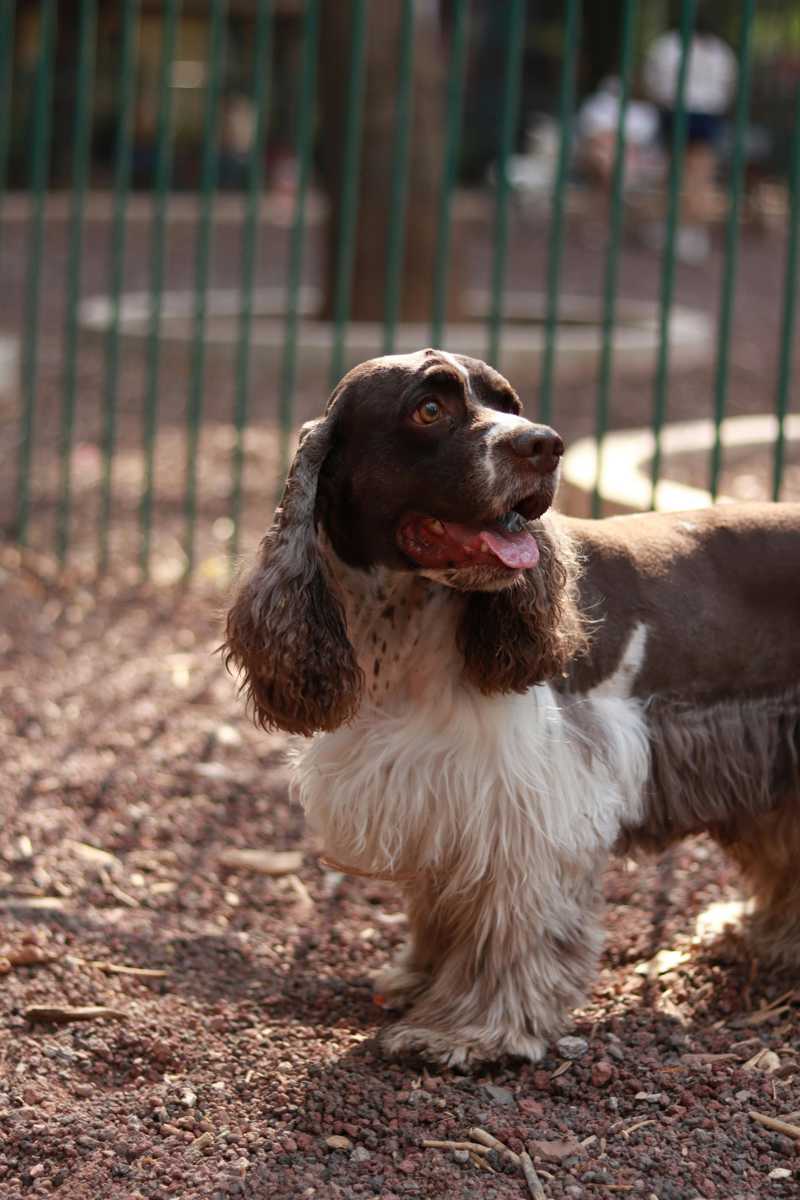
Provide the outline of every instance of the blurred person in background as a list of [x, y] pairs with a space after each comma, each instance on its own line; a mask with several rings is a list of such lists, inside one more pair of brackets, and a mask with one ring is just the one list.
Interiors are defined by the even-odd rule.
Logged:
[[[707, 256], [710, 242], [706, 224], [720, 210], [715, 185], [717, 146], [737, 85], [737, 64], [735, 56], [728, 44], [714, 32], [707, 18], [699, 14], [689, 48], [684, 97], [687, 139], [684, 180], [684, 215], [689, 224], [681, 228], [678, 237], [678, 254], [686, 260], [700, 261]], [[648, 51], [644, 66], [644, 84], [647, 94], [659, 109], [661, 135], [667, 154], [671, 150], [677, 100], [677, 90], [681, 59], [681, 37], [674, 29], [657, 38]]]

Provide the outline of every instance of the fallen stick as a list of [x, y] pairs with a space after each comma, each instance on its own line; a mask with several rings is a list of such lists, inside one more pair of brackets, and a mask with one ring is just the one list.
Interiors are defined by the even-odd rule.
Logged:
[[236, 870], [277, 877], [296, 873], [303, 865], [303, 853], [297, 850], [277, 851], [229, 847], [221, 852], [218, 860], [221, 866], [229, 870]]
[[147, 978], [162, 978], [167, 976], [168, 972], [162, 969], [152, 969], [140, 967], [133, 967], [101, 960], [79, 960], [87, 965], [100, 969], [106, 973]]
[[765, 1114], [750, 1110], [749, 1115], [752, 1119], [761, 1124], [765, 1127], [793, 1138], [800, 1139], [800, 1125], [793, 1124], [786, 1121], [771, 1117]]
[[520, 1156], [510, 1149], [488, 1132], [478, 1127], [475, 1127], [468, 1130], [468, 1136], [473, 1140], [480, 1143], [484, 1146], [497, 1151], [505, 1155], [519, 1167], [521, 1164]]
[[531, 1195], [535, 1200], [543, 1200], [545, 1193], [543, 1186], [536, 1172], [529, 1154], [524, 1150], [519, 1157], [524, 1176]]
[[126, 1020], [128, 1015], [124, 1011], [105, 1006], [80, 1006], [76, 1007], [51, 1005], [35, 1005], [25, 1009], [23, 1015], [29, 1022], [41, 1022], [68, 1023], [74, 1021], [85, 1021], [97, 1019], [104, 1019]]
[[458, 1141], [425, 1139], [422, 1143], [423, 1147], [454, 1150], [464, 1150], [482, 1154], [488, 1154], [490, 1147], [470, 1141]]

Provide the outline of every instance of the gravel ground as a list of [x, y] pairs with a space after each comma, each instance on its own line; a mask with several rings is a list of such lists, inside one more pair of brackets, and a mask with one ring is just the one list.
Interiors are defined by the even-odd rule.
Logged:
[[[286, 740], [251, 729], [217, 655], [219, 592], [134, 588], [109, 581], [96, 591], [54, 573], [48, 561], [5, 548], [1, 555], [2, 747], [5, 769], [0, 840], [0, 1194], [5, 1200], [50, 1193], [67, 1200], [221, 1200], [225, 1197], [440, 1197], [489, 1200], [527, 1195], [521, 1171], [496, 1151], [483, 1156], [424, 1146], [425, 1139], [463, 1141], [478, 1126], [515, 1151], [529, 1150], [547, 1198], [750, 1199], [796, 1195], [800, 1141], [761, 1126], [750, 1113], [799, 1120], [800, 1094], [793, 983], [729, 953], [736, 943], [696, 941], [699, 916], [736, 895], [733, 874], [709, 841], [692, 840], [656, 862], [617, 861], [606, 878], [608, 940], [596, 986], [569, 1033], [582, 1041], [555, 1047], [537, 1066], [505, 1063], [464, 1076], [415, 1061], [385, 1061], [375, 1040], [387, 1018], [371, 1001], [370, 978], [403, 939], [403, 921], [392, 885], [326, 874], [304, 838], [302, 814], [287, 794]], [[223, 865], [230, 848], [300, 850], [297, 872], [277, 879]], [[25, 1015], [32, 1006], [105, 1006], [110, 1014], [64, 1024]]]
[[[286, 740], [251, 729], [218, 658], [221, 558], [225, 545], [234, 375], [230, 361], [208, 363], [199, 465], [198, 553], [201, 581], [192, 592], [165, 585], [180, 572], [186, 366], [166, 358], [162, 375], [154, 564], [161, 586], [135, 587], [143, 381], [142, 349], [122, 355], [111, 575], [99, 588], [85, 582], [95, 554], [104, 378], [103, 349], [84, 344], [80, 357], [71, 574], [58, 576], [44, 555], [0, 549], [0, 752], [7, 782], [0, 795], [0, 1198], [54, 1193], [65, 1200], [221, 1200], [225, 1197], [405, 1197], [496, 1200], [527, 1195], [523, 1174], [507, 1157], [423, 1146], [426, 1140], [464, 1141], [475, 1126], [532, 1157], [546, 1197], [743, 1200], [796, 1195], [800, 1140], [762, 1126], [751, 1112], [800, 1122], [795, 983], [735, 954], [735, 941], [697, 940], [700, 914], [736, 898], [734, 875], [714, 846], [700, 838], [654, 862], [617, 861], [606, 877], [608, 941], [596, 987], [569, 1033], [582, 1041], [532, 1067], [506, 1063], [465, 1076], [382, 1058], [375, 1039], [387, 1018], [372, 1002], [369, 979], [403, 940], [403, 918], [392, 886], [324, 873], [304, 837], [302, 815], [287, 793]], [[732, 412], [764, 411], [773, 405], [783, 239], [745, 235], [729, 388]], [[48, 222], [42, 309], [31, 542], [45, 553], [53, 546], [63, 331], [64, 222]], [[275, 461], [275, 381], [255, 380], [246, 474], [244, 546], [252, 543], [270, 513]], [[0, 283], [0, 324], [16, 329], [24, 309], [25, 226], [5, 228]], [[564, 286], [597, 295], [602, 279], [602, 241], [589, 226], [569, 230]], [[542, 284], [547, 244], [545, 231], [516, 216], [509, 264], [511, 284]], [[0, 510], [11, 523], [19, 447], [18, 396], [0, 401]], [[558, 389], [554, 421], [569, 439], [593, 429], [596, 388], [588, 378]], [[694, 417], [711, 412], [711, 366], [674, 376], [669, 416]], [[705, 268], [678, 268], [677, 298], [716, 312], [721, 262], [718, 246]], [[621, 295], [656, 296], [659, 260], [630, 239], [622, 263]], [[296, 872], [276, 878], [224, 865], [231, 848], [300, 851]], [[617, 377], [612, 422], [620, 427], [650, 420], [652, 381]], [[88, 230], [83, 290], [100, 291], [107, 280], [107, 226], [94, 222]], [[186, 286], [193, 269], [193, 228], [179, 222], [169, 236], [169, 285]], [[228, 286], [238, 278], [238, 229], [222, 220], [217, 229], [214, 283]], [[147, 283], [147, 227], [141, 222], [129, 230], [126, 287]], [[260, 282], [282, 278], [287, 238], [277, 229], [262, 240]], [[33, 1007], [101, 1006], [112, 1011], [68, 1024], [25, 1015]], [[300, 390], [298, 418], [319, 412], [322, 394]], [[476, 280], [488, 274], [487, 253], [477, 244], [471, 251]], [[312, 244], [307, 278], [318, 271]], [[514, 381], [530, 401], [530, 381]]]

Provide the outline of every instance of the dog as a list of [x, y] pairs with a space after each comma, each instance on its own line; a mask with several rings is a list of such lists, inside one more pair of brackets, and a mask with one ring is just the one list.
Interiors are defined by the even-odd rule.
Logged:
[[348, 373], [332, 394], [323, 417], [305, 427], [275, 519], [237, 590], [228, 615], [224, 653], [241, 675], [257, 723], [307, 737], [293, 767], [300, 797], [329, 859], [345, 871], [397, 881], [405, 896], [411, 935], [399, 959], [376, 980], [381, 1002], [404, 1013], [383, 1035], [389, 1053], [413, 1052], [455, 1066], [509, 1055], [537, 1061], [590, 988], [602, 941], [600, 883], [607, 856], [618, 847], [658, 850], [689, 834], [707, 831], [739, 862], [754, 898], [748, 929], [761, 961], [800, 964], [800, 504], [725, 505], [693, 512], [582, 520], [551, 513], [564, 445], [553, 429], [524, 419], [516, 392], [499, 373], [476, 359], [429, 349], [365, 362]]

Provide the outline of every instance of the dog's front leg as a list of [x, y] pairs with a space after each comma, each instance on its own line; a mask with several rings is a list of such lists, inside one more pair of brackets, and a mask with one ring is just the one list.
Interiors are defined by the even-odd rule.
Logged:
[[569, 1009], [582, 1000], [591, 981], [602, 940], [597, 883], [603, 862], [554, 864], [548, 880], [496, 878], [464, 892], [447, 885], [438, 890], [428, 883], [410, 900], [411, 939], [400, 963], [381, 980], [390, 1002], [399, 996], [413, 1004], [406, 1016], [385, 1033], [383, 1041], [389, 1053], [417, 1052], [452, 1066], [511, 1055], [535, 1061], [544, 1055], [548, 1041], [563, 1030]]

